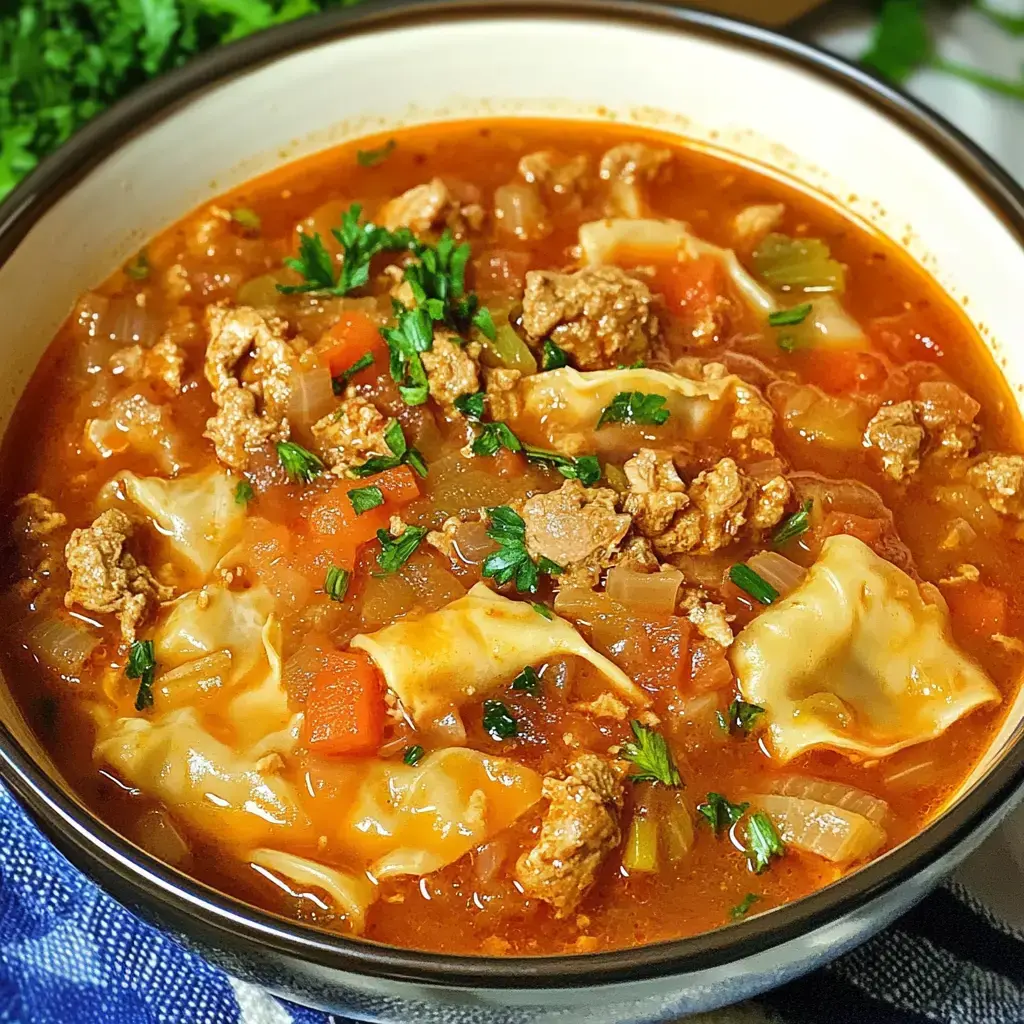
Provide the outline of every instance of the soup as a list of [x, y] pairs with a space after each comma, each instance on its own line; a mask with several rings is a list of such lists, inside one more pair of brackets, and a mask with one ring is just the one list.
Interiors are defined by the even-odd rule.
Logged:
[[33, 375], [4, 442], [9, 532], [5, 553], [3, 667], [32, 724], [81, 799], [136, 843], [171, 865], [248, 901], [311, 924], [404, 947], [485, 955], [584, 953], [670, 939], [720, 927], [809, 894], [911, 837], [937, 815], [978, 761], [1014, 696], [1024, 648], [1014, 566], [1024, 518], [1017, 410], [977, 336], [937, 286], [892, 246], [817, 199], [716, 155], [622, 126], [511, 120], [434, 125], [349, 145], [283, 168], [211, 203], [164, 232], [76, 306]]

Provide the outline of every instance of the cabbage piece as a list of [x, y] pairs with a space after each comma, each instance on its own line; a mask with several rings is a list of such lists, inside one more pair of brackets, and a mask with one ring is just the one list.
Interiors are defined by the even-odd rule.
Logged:
[[753, 310], [765, 317], [779, 307], [775, 298], [752, 278], [743, 267], [732, 250], [724, 249], [704, 241], [691, 234], [684, 223], [672, 220], [642, 219], [607, 219], [583, 224], [579, 230], [579, 240], [585, 262], [594, 265], [612, 263], [626, 255], [632, 260], [662, 262], [696, 258], [702, 255], [711, 255], [720, 261], [737, 291]]
[[174, 815], [220, 843], [248, 847], [309, 839], [308, 821], [291, 786], [272, 771], [261, 769], [256, 759], [242, 754], [205, 731], [192, 708], [181, 709], [154, 720], [139, 717], [117, 719], [99, 728], [94, 756], [114, 769], [120, 777], [150, 798], [162, 801]]
[[744, 700], [765, 707], [774, 751], [785, 762], [814, 747], [833, 748], [858, 757], [879, 757], [934, 738], [976, 706], [1001, 699], [988, 675], [952, 643], [948, 610], [925, 600], [913, 579], [852, 536], [829, 537], [803, 583], [757, 616], [736, 638], [729, 654]]
[[516, 401], [504, 416], [518, 436], [528, 443], [572, 455], [602, 450], [621, 436], [619, 431], [609, 428], [595, 430], [602, 411], [620, 392], [639, 392], [664, 396], [670, 417], [658, 430], [659, 445], [670, 446], [673, 442], [701, 439], [732, 409], [732, 397], [739, 379], [732, 375], [710, 380], [700, 381], [663, 371], [644, 368], [582, 372], [566, 367], [522, 378], [516, 385]]
[[175, 559], [198, 575], [197, 582], [202, 582], [212, 571], [220, 558], [235, 541], [245, 517], [245, 508], [234, 500], [236, 480], [217, 466], [198, 473], [167, 480], [156, 477], [139, 477], [129, 471], [118, 476], [129, 499], [143, 510], [152, 519], [157, 530], [166, 539]]
[[489, 756], [467, 748], [449, 747], [431, 753], [413, 767], [398, 761], [358, 760], [332, 765], [321, 760], [307, 762], [305, 774], [312, 797], [309, 809], [322, 833], [337, 838], [339, 846], [368, 869], [374, 879], [427, 874], [454, 861], [509, 826], [540, 799], [542, 780], [537, 773], [506, 758]]
[[440, 610], [415, 619], [404, 619], [369, 635], [359, 634], [351, 642], [351, 646], [367, 652], [381, 671], [387, 683], [417, 725], [426, 726], [470, 700], [481, 700], [509, 683], [527, 665], [533, 665], [557, 655], [576, 654], [596, 667], [622, 699], [642, 707], [650, 700], [616, 665], [589, 647], [569, 622], [555, 615], [550, 619], [538, 614], [529, 602], [509, 600], [478, 582], [466, 595]]
[[843, 291], [845, 284], [845, 267], [832, 258], [828, 247], [821, 239], [809, 238], [794, 238], [778, 233], [770, 233], [758, 246], [752, 255], [756, 271], [768, 284], [777, 289], [798, 289], [806, 291]]
[[365, 927], [366, 913], [377, 897], [376, 885], [364, 874], [348, 872], [279, 850], [261, 848], [250, 851], [247, 858], [250, 863], [301, 885], [318, 889], [327, 895], [335, 912], [344, 916], [354, 934], [361, 934]]
[[886, 840], [886, 833], [881, 827], [855, 811], [813, 800], [773, 794], [754, 794], [747, 798], [753, 807], [767, 812], [775, 825], [784, 844], [825, 858], [835, 863], [847, 863], [868, 858], [878, 851]]

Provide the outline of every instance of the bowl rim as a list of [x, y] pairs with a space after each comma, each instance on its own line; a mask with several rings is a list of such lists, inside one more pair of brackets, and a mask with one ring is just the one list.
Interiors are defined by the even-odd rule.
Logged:
[[[378, 979], [456, 988], [541, 989], [605, 985], [652, 979], [715, 968], [779, 946], [863, 908], [941, 859], [1000, 814], [1024, 783], [1024, 721], [1014, 731], [1001, 758], [958, 802], [921, 832], [882, 858], [806, 897], [750, 919], [695, 936], [602, 953], [493, 958], [461, 956], [398, 948], [309, 927], [257, 908], [184, 875], [137, 848], [47, 776], [2, 722], [0, 726], [0, 777], [62, 853], [90, 877], [128, 903], [177, 922], [199, 919], [206, 941], [214, 934], [227, 948], [243, 940], [309, 963]], [[1000, 166], [940, 116], [869, 72], [814, 46], [737, 19], [640, 0], [378, 0], [373, 4], [322, 12], [214, 49], [145, 85], [93, 120], [37, 166], [0, 206], [0, 267], [14, 252], [38, 219], [119, 146], [203, 91], [275, 60], [348, 36], [443, 20], [490, 20], [512, 16], [638, 24], [664, 32], [703, 36], [727, 45], [766, 52], [834, 84], [877, 109], [918, 138], [980, 196], [1024, 247], [1024, 192]]]

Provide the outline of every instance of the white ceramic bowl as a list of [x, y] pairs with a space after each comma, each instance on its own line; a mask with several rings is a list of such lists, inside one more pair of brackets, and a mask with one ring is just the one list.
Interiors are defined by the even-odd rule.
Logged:
[[[1024, 277], [1024, 204], [1016, 187], [954, 131], [904, 97], [843, 62], [768, 32], [705, 15], [634, 3], [491, 3], [380, 3], [287, 25], [211, 54], [147, 87], [82, 132], [39, 169], [0, 209], [0, 307], [4, 315], [4, 385], [0, 392], [0, 425], [7, 425], [29, 374], [77, 296], [126, 260], [148, 237], [222, 191], [294, 158], [365, 133], [426, 122], [492, 114], [579, 118], [649, 125], [719, 149], [826, 197], [904, 246], [959, 301], [1000, 364], [1017, 398], [1024, 384], [1018, 290]], [[662, 1020], [747, 997], [812, 968], [863, 940], [928, 891], [994, 827], [1024, 779], [1021, 707], [1013, 709], [984, 762], [945, 813], [923, 833], [884, 857], [808, 898], [705, 936], [615, 953], [527, 960], [447, 957], [392, 949], [303, 928], [216, 893], [151, 859], [93, 817], [72, 798], [1, 686], [0, 774], [62, 851], [114, 894], [235, 972], [297, 999], [369, 1020], [550, 1021], [572, 1019], [583, 1006], [592, 1022]]]

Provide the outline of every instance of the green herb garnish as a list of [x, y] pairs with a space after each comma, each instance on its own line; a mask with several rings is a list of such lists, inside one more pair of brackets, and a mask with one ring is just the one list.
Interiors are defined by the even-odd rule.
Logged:
[[748, 893], [740, 903], [730, 909], [729, 916], [731, 919], [736, 920], [743, 918], [749, 911], [756, 902], [760, 901], [762, 897], [757, 894], [752, 893]]
[[760, 875], [769, 867], [771, 859], [782, 855], [786, 849], [770, 817], [765, 812], [756, 812], [748, 818], [746, 829], [746, 847], [745, 852], [752, 869]]
[[715, 792], [708, 792], [706, 802], [697, 805], [697, 810], [707, 821], [716, 835], [738, 822], [749, 806], [746, 802], [737, 804], [731, 802], [726, 798]]
[[495, 700], [485, 700], [483, 704], [483, 716], [482, 720], [485, 731], [496, 741], [502, 741], [515, 736], [518, 731], [518, 723], [501, 701]]
[[511, 689], [524, 691], [533, 696], [539, 695], [541, 688], [541, 681], [539, 676], [535, 669], [530, 666], [526, 666], [513, 680], [511, 684]]
[[553, 620], [553, 612], [545, 605], [535, 601], [531, 606], [535, 612], [550, 621]]
[[240, 207], [231, 210], [231, 218], [234, 223], [238, 224], [245, 234], [250, 235], [257, 235], [261, 232], [262, 222], [260, 216], [250, 208]]
[[589, 487], [598, 482], [601, 476], [601, 467], [597, 457], [589, 455], [573, 458], [554, 451], [542, 449], [529, 445], [523, 445], [523, 452], [529, 461], [554, 468], [563, 476], [569, 479], [578, 479], [582, 485]]
[[153, 689], [156, 667], [154, 644], [152, 640], [134, 641], [130, 647], [125, 674], [128, 679], [139, 679], [139, 685], [134, 706], [138, 712], [153, 706], [154, 700]]
[[802, 504], [799, 511], [790, 516], [778, 529], [773, 536], [772, 541], [773, 547], [778, 548], [784, 546], [787, 542], [800, 536], [809, 529], [809, 518], [813, 505], [813, 500], [809, 499]]
[[421, 745], [413, 745], [406, 748], [403, 757], [403, 761], [406, 765], [413, 766], [417, 764], [423, 757], [425, 752]]
[[357, 151], [357, 162], [359, 166], [366, 167], [373, 167], [384, 161], [394, 150], [397, 146], [397, 141], [393, 138], [387, 140], [382, 146], [375, 149]]
[[383, 575], [387, 575], [398, 571], [414, 554], [428, 531], [425, 527], [406, 526], [404, 531], [395, 539], [386, 529], [377, 530], [377, 537], [382, 549], [376, 558]]
[[678, 787], [682, 785], [682, 779], [673, 759], [666, 740], [660, 733], [646, 727], [636, 720], [632, 720], [630, 724], [635, 740], [622, 745], [622, 757], [631, 762], [640, 770], [628, 776], [632, 782], [659, 782], [667, 786]]
[[482, 424], [482, 429], [471, 445], [471, 450], [474, 455], [485, 456], [494, 456], [500, 449], [504, 448], [512, 452], [520, 452], [523, 447], [520, 441], [508, 426], [502, 421]]
[[454, 406], [458, 411], [471, 420], [483, 420], [485, 405], [485, 392], [480, 392], [462, 394], [455, 399]]
[[768, 324], [774, 327], [797, 325], [802, 323], [810, 312], [812, 307], [810, 302], [806, 302], [790, 308], [769, 313]]
[[325, 466], [318, 456], [296, 443], [289, 441], [284, 441], [276, 443], [276, 448], [279, 459], [289, 478], [294, 483], [300, 482], [309, 483], [324, 472]]
[[619, 423], [641, 425], [663, 425], [669, 418], [669, 410], [665, 408], [666, 399], [660, 395], [637, 392], [619, 392], [603, 410], [596, 425], [598, 429], [607, 423]]
[[371, 485], [365, 486], [348, 490], [347, 495], [357, 516], [384, 504], [384, 498], [383, 493], [379, 487]]
[[499, 586], [514, 580], [518, 592], [536, 592], [539, 574], [558, 575], [563, 571], [561, 566], [544, 557], [534, 561], [527, 551], [525, 539], [525, 520], [507, 505], [488, 509], [490, 524], [487, 530], [487, 536], [499, 544], [500, 550], [487, 555], [482, 567], [482, 577], [493, 578]]
[[724, 718], [724, 727], [728, 732], [732, 733], [738, 730], [747, 735], [754, 729], [761, 715], [765, 714], [765, 708], [759, 705], [747, 702], [737, 697], [730, 704]]
[[349, 587], [351, 576], [350, 572], [332, 564], [327, 570], [325, 579], [324, 590], [331, 600], [339, 602], [343, 601], [347, 593]]
[[374, 362], [374, 358], [371, 353], [367, 352], [347, 369], [337, 376], [332, 378], [332, 387], [335, 395], [342, 395], [348, 383], [354, 375], [372, 366]]
[[123, 268], [126, 275], [135, 281], [139, 282], [147, 279], [150, 272], [150, 267], [146, 250], [144, 249], [138, 252]]
[[422, 456], [417, 449], [409, 447], [400, 423], [396, 420], [392, 420], [384, 431], [384, 440], [393, 455], [372, 457], [360, 466], [352, 467], [351, 472], [358, 477], [368, 477], [406, 463], [421, 477], [427, 477], [427, 468]]
[[754, 570], [744, 563], [738, 563], [730, 567], [728, 575], [731, 581], [761, 604], [768, 605], [779, 599], [780, 593]]
[[568, 353], [549, 339], [545, 339], [542, 346], [541, 355], [541, 369], [547, 371], [562, 368], [569, 364], [569, 360]]
[[240, 480], [236, 485], [234, 496], [235, 503], [239, 505], [246, 505], [255, 499], [255, 494], [253, 489], [248, 480]]

